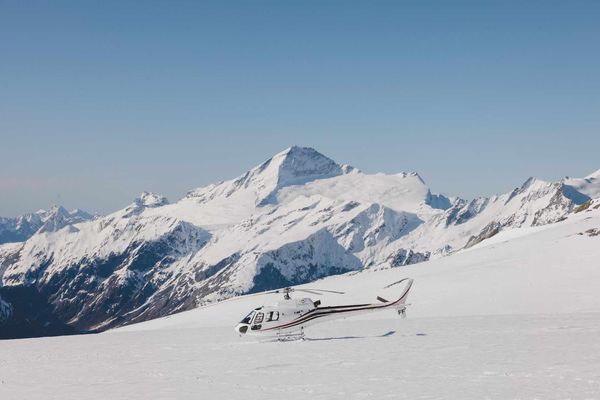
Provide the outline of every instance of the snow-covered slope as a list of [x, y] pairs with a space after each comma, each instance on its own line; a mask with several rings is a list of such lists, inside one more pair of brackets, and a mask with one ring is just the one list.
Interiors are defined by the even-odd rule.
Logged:
[[[325, 306], [329, 304], [373, 302], [378, 295], [393, 297], [383, 286], [409, 276], [416, 281], [410, 293], [410, 315], [426, 317], [525, 314], [560, 314], [600, 312], [600, 267], [600, 235], [594, 235], [595, 230], [600, 231], [600, 207], [570, 215], [566, 220], [556, 224], [502, 231], [491, 239], [447, 257], [405, 267], [382, 270], [370, 270], [330, 277], [305, 285], [345, 292], [344, 296], [326, 293], [319, 297]], [[264, 296], [246, 297], [118, 329], [117, 331], [138, 331], [230, 326], [252, 309], [263, 304], [274, 303], [281, 295], [273, 294]], [[377, 313], [368, 319], [377, 318]]]
[[459, 399], [596, 399], [600, 390], [600, 343], [597, 338], [600, 333], [600, 268], [600, 237], [585, 233], [600, 227], [600, 208], [589, 207], [558, 223], [500, 231], [496, 236], [453, 255], [408, 267], [356, 273], [326, 278], [312, 285], [346, 291], [346, 295], [321, 295], [323, 305], [373, 301], [385, 285], [405, 277], [414, 278], [407, 319], [401, 319], [392, 311], [316, 325], [308, 329], [306, 341], [282, 343], [238, 337], [232, 328], [252, 308], [279, 300], [277, 295], [246, 297], [94, 335], [0, 342], [3, 365], [0, 394], [4, 398], [53, 399], [76, 398], [102, 399], [111, 398], [143, 399], [152, 398], [196, 399], [200, 397], [262, 399], [266, 398], [307, 399], [390, 398]]
[[1, 285], [17, 288], [32, 288], [50, 304], [59, 320], [80, 330], [102, 329], [161, 316], [234, 295], [309, 282], [326, 276], [365, 269], [377, 270], [409, 265], [441, 257], [478, 243], [505, 230], [559, 222], [590, 200], [599, 184], [593, 176], [577, 181], [546, 182], [532, 178], [510, 193], [470, 201], [433, 194], [417, 173], [366, 174], [354, 168], [338, 164], [311, 148], [290, 147], [235, 179], [191, 191], [181, 200], [171, 204], [162, 196], [145, 192], [129, 206], [112, 214], [87, 222], [65, 224], [65, 212], [57, 209], [56, 216], [27, 241], [18, 247], [0, 247], [0, 264], [4, 268]]

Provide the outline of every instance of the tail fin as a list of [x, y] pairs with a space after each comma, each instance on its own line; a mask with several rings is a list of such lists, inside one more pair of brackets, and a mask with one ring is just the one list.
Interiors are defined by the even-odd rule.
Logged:
[[[406, 306], [406, 299], [414, 281], [413, 279], [409, 278], [405, 278], [384, 287], [386, 289], [399, 284], [403, 282], [407, 282], [406, 283], [402, 291], [400, 296], [397, 300], [393, 302], [394, 307], [400, 309], [404, 309]], [[382, 301], [386, 299], [377, 298]], [[388, 301], [383, 301], [386, 302]]]

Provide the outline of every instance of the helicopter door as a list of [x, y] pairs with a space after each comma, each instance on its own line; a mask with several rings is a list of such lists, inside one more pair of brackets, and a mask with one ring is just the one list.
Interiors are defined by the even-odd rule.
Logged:
[[277, 311], [270, 311], [272, 312], [268, 312], [267, 315], [265, 322], [268, 322], [275, 321], [279, 320], [279, 312]]
[[263, 322], [264, 317], [264, 313], [260, 312], [257, 312], [252, 323], [251, 330], [260, 330], [262, 327], [261, 323]]
[[258, 324], [262, 323], [264, 318], [264, 314], [262, 312], [258, 312], [255, 317], [253, 322], [254, 324]]

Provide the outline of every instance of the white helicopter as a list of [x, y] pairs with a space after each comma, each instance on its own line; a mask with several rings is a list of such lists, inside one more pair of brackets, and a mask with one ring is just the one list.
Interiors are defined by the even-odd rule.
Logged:
[[251, 311], [234, 329], [241, 335], [256, 335], [276, 337], [280, 340], [304, 339], [304, 328], [317, 323], [366, 313], [391, 309], [396, 310], [400, 316], [405, 317], [406, 313], [406, 301], [410, 289], [413, 283], [413, 279], [405, 278], [384, 287], [384, 289], [406, 282], [397, 300], [389, 301], [379, 296], [376, 299], [381, 303], [328, 306], [322, 307], [320, 300], [314, 301], [309, 298], [292, 299], [290, 295], [291, 292], [304, 292], [319, 295], [326, 293], [345, 294], [342, 292], [319, 289], [286, 288], [255, 294], [260, 295], [278, 293], [283, 293], [284, 299], [271, 306], [262, 306]]

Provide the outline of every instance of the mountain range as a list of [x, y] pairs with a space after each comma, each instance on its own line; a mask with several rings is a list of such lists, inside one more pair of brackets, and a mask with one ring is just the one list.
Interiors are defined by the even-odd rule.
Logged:
[[49, 210], [39, 210], [34, 213], [29, 213], [12, 218], [4, 217], [0, 217], [0, 244], [26, 241], [38, 231], [53, 231], [58, 230], [68, 225], [93, 219], [94, 216], [80, 209], [75, 209], [68, 211], [61, 206], [54, 206]]
[[18, 242], [0, 245], [0, 330], [6, 338], [97, 331], [159, 317], [238, 295], [309, 282], [330, 275], [399, 267], [447, 256], [481, 242], [504, 230], [558, 223], [579, 209], [598, 205], [593, 201], [600, 196], [600, 170], [582, 179], [565, 178], [555, 183], [530, 178], [509, 193], [469, 200], [432, 193], [418, 173], [367, 174], [354, 167], [337, 163], [313, 149], [294, 146], [283, 151], [234, 179], [192, 190], [174, 204], [161, 195], [144, 192], [127, 207], [102, 217], [81, 216], [61, 210], [57, 218], [44, 219], [36, 213], [5, 224]]

